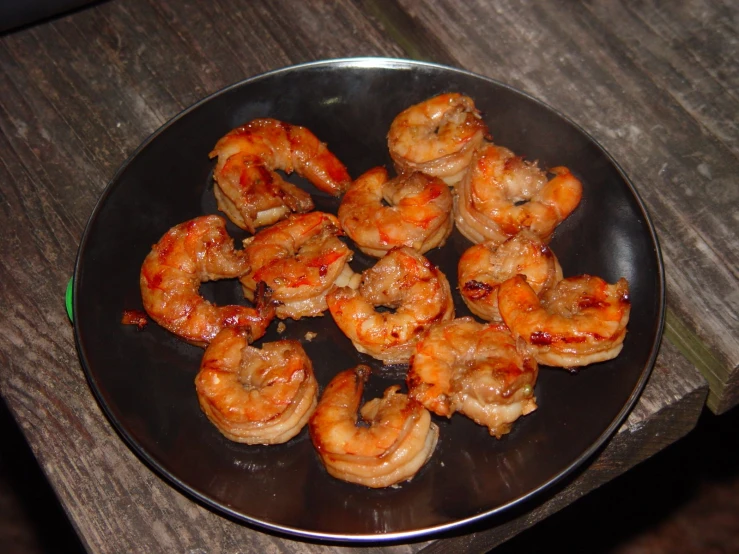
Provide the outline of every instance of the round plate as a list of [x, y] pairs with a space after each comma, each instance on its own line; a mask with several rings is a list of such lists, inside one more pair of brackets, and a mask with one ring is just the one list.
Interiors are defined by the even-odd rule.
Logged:
[[[252, 78], [221, 91], [183, 112], [150, 137], [118, 171], [94, 210], [83, 237], [75, 271], [75, 329], [80, 357], [91, 387], [102, 408], [129, 446], [169, 482], [202, 502], [234, 518], [294, 536], [350, 541], [407, 540], [453, 529], [508, 510], [565, 477], [592, 455], [620, 425], [644, 386], [654, 362], [661, 335], [664, 300], [663, 270], [656, 237], [645, 209], [632, 185], [607, 153], [577, 126], [540, 102], [503, 84], [461, 70], [410, 61], [371, 58], [327, 61], [288, 68]], [[517, 421], [511, 433], [498, 441], [465, 417], [435, 418], [441, 429], [436, 453], [412, 481], [384, 490], [373, 490], [335, 480], [326, 473], [314, 451], [306, 429], [284, 446], [248, 446], [227, 441], [199, 410], [193, 383], [203, 351], [179, 340], [152, 322], [142, 331], [120, 324], [124, 309], [141, 309], [139, 269], [152, 244], [174, 225], [199, 215], [218, 212], [213, 198], [211, 148], [225, 132], [256, 117], [271, 117], [310, 128], [347, 166], [353, 178], [377, 164], [391, 167], [385, 140], [391, 121], [401, 110], [440, 92], [458, 91], [473, 97], [496, 141], [546, 168], [565, 164], [584, 182], [583, 202], [557, 231], [551, 245], [567, 276], [590, 273], [612, 282], [623, 276], [631, 283], [632, 313], [624, 348], [618, 359], [585, 368], [577, 374], [542, 366], [536, 389], [539, 410]], [[403, 381], [403, 369], [385, 367], [355, 350], [328, 316], [287, 323], [287, 329], [279, 336], [274, 321], [262, 342], [283, 338], [300, 339], [313, 362], [319, 383], [324, 387], [334, 374], [364, 361], [375, 369], [366, 396], [378, 395], [386, 386]], [[470, 243], [455, 231], [445, 246], [426, 255], [444, 271], [455, 289], [457, 260]], [[202, 294], [219, 303], [245, 302], [235, 281], [204, 285]], [[339, 202], [310, 188], [318, 209], [335, 212]], [[352, 265], [359, 272], [374, 261], [357, 252]], [[237, 241], [246, 235], [230, 224], [231, 233]], [[457, 296], [457, 315], [469, 314]], [[319, 333], [310, 343], [303, 338], [308, 330]], [[290, 181], [308, 187], [304, 181], [293, 175]]]

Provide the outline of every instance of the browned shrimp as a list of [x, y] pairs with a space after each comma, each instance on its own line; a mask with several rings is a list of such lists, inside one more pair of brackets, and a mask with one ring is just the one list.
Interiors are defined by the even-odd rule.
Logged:
[[312, 212], [305, 214], [295, 214], [247, 239], [244, 250], [250, 269], [241, 279], [245, 294], [251, 300], [254, 296], [258, 283], [263, 282], [272, 290], [272, 300], [279, 303], [276, 310], [277, 317], [298, 319], [302, 317], [319, 316], [327, 309], [326, 294], [335, 286], [355, 286], [358, 280], [348, 264], [354, 253], [338, 238], [342, 231], [335, 216], [321, 212]]
[[343, 229], [362, 251], [371, 256], [381, 257], [396, 246], [408, 246], [422, 253], [443, 245], [453, 228], [452, 211], [452, 196], [448, 186], [438, 179], [419, 173], [406, 174], [388, 181], [387, 171], [381, 166], [368, 171], [357, 179], [346, 192], [339, 207], [338, 216]]
[[[387, 389], [382, 398], [371, 399], [359, 411], [364, 385], [370, 375], [370, 367], [361, 365], [337, 374], [327, 386], [309, 423], [310, 434], [314, 445], [329, 474], [338, 479], [374, 488], [388, 487], [411, 479], [427, 461], [435, 449], [438, 438], [438, 426], [431, 421], [430, 413], [417, 402], [398, 392], [400, 387], [394, 386]], [[358, 411], [362, 422], [358, 424]]]
[[472, 99], [457, 93], [447, 93], [433, 97], [406, 109], [397, 116], [392, 123], [388, 135], [388, 145], [391, 156], [399, 173], [404, 173], [417, 171], [440, 178], [449, 185], [453, 185], [460, 181], [467, 170], [475, 151], [481, 144], [488, 131]]
[[490, 434], [499, 438], [510, 431], [513, 422], [537, 408], [534, 396], [534, 388], [538, 373], [538, 366], [534, 359], [517, 348], [516, 342], [504, 324], [481, 324], [467, 317], [434, 325], [423, 340], [418, 343], [407, 375], [409, 396], [417, 400], [434, 413], [448, 417], [458, 411], [469, 417], [479, 424], [488, 427]]
[[274, 170], [279, 169], [288, 174], [295, 171], [321, 190], [337, 196], [344, 192], [351, 180], [345, 167], [310, 130], [304, 127], [293, 125], [273, 119], [265, 118], [254, 120], [229, 132], [219, 140], [209, 157], [219, 157], [214, 172], [215, 192], [219, 207], [238, 226], [253, 233], [257, 227], [272, 224], [293, 212], [303, 213], [313, 209], [313, 202], [309, 194], [298, 187], [283, 180]]
[[612, 285], [598, 277], [585, 275], [563, 279], [539, 298], [523, 276], [518, 275], [501, 284], [498, 293], [499, 309], [503, 319], [515, 337], [523, 339], [529, 346], [538, 362], [547, 365], [568, 368], [583, 366], [615, 358], [622, 349], [630, 312], [629, 287], [625, 278]]
[[[353, 343], [356, 349], [388, 364], [404, 363], [408, 361], [415, 344], [430, 325], [436, 322], [454, 318], [454, 307], [450, 286], [444, 274], [417, 251], [407, 247], [401, 247], [391, 251], [374, 266], [363, 272], [358, 290], [347, 287], [336, 288], [327, 295], [329, 309], [337, 325]], [[378, 306], [390, 307], [392, 311], [377, 311]]]
[[274, 309], [264, 296], [264, 288], [252, 297], [256, 304], [255, 308], [238, 305], [218, 306], [212, 304], [199, 295], [199, 288], [202, 282], [230, 278], [239, 278], [249, 270], [249, 264], [243, 253], [234, 249], [233, 241], [227, 232], [223, 218], [213, 215], [196, 218], [173, 227], [155, 244], [143, 263], [140, 274], [140, 285], [144, 310], [160, 325], [188, 342], [200, 346], [206, 346], [224, 327], [239, 326], [249, 328], [253, 341], [262, 336], [274, 316]]
[[469, 172], [459, 186], [455, 197], [454, 214], [457, 227], [463, 235], [473, 242], [495, 241], [501, 243], [525, 228], [547, 243], [558, 225], [567, 218], [578, 205], [582, 195], [582, 184], [564, 167], [556, 167], [548, 170], [556, 176], [548, 181], [546, 174], [533, 163], [528, 163], [505, 148], [487, 142], [478, 152]]
[[318, 389], [311, 362], [298, 341], [284, 340], [264, 344], [261, 349], [250, 346], [249, 331], [238, 328], [226, 328], [215, 337], [206, 350], [195, 382], [197, 394], [201, 408], [208, 418], [224, 436], [233, 441], [249, 444], [276, 444], [286, 442], [298, 434], [307, 423], [317, 403]]
[[562, 269], [554, 253], [536, 235], [523, 231], [501, 244], [491, 241], [474, 245], [464, 252], [458, 263], [458, 280], [461, 297], [472, 313], [485, 320], [498, 322], [502, 321], [498, 308], [498, 288], [500, 284], [516, 274], [523, 274], [537, 294], [547, 290], [563, 278]]

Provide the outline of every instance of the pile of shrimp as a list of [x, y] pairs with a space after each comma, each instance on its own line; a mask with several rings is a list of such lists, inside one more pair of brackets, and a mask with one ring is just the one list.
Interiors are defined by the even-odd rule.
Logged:
[[[623, 277], [613, 284], [593, 275], [566, 276], [549, 244], [557, 228], [575, 211], [582, 197], [582, 184], [566, 166], [543, 169], [495, 142], [472, 98], [458, 93], [443, 93], [404, 109], [391, 123], [386, 139], [396, 175], [379, 165], [352, 180], [342, 162], [307, 128], [270, 118], [256, 119], [226, 133], [214, 146], [214, 194], [219, 208], [235, 226], [249, 234], [238, 249], [223, 217], [207, 214], [173, 226], [152, 248], [141, 269], [140, 284], [144, 309], [154, 321], [183, 341], [205, 348], [194, 390], [203, 415], [228, 439], [250, 445], [287, 443], [307, 427], [319, 460], [332, 477], [371, 488], [384, 488], [411, 480], [431, 458], [441, 433], [433, 417], [467, 416], [499, 440], [511, 431], [515, 422], [538, 408], [535, 393], [540, 365], [571, 370], [615, 358], [623, 347], [630, 312], [629, 285]], [[322, 391], [302, 342], [290, 339], [258, 343], [275, 319], [280, 334], [291, 320], [309, 320], [327, 316], [356, 348], [359, 363], [332, 376]], [[454, 227], [472, 243], [460, 256], [454, 289], [445, 274], [424, 255], [445, 245]], [[246, 305], [216, 306], [199, 295], [201, 282], [229, 278], [240, 282]], [[405, 379], [362, 405], [365, 383], [389, 366], [407, 368]], [[319, 190], [339, 199], [336, 213], [316, 211], [310, 193], [278, 174], [295, 172]], [[475, 318], [455, 314], [455, 293]], [[358, 251], [368, 268], [356, 272], [351, 265]], [[374, 370], [365, 362], [376, 359]]]

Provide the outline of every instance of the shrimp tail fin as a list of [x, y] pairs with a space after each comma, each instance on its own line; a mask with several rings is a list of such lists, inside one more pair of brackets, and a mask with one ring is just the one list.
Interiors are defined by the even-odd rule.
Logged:
[[272, 300], [272, 290], [265, 282], [260, 281], [257, 285], [254, 297], [254, 302], [255, 308], [260, 317], [272, 319], [275, 314], [275, 308], [278, 303], [276, 300]]
[[362, 386], [367, 382], [372, 372], [372, 368], [370, 366], [363, 364], [359, 364], [361, 365], [356, 366], [354, 371], [358, 379], [358, 383]]

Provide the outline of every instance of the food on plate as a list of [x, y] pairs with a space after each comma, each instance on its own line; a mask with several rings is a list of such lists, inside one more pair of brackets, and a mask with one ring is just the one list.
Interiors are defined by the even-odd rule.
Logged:
[[[629, 285], [624, 278], [613, 284], [589, 275], [565, 278], [559, 261], [548, 245], [556, 228], [577, 208], [582, 196], [582, 183], [564, 166], [545, 171], [493, 142], [471, 98], [448, 92], [409, 107], [395, 118], [386, 138], [399, 176], [389, 179], [385, 167], [371, 168], [352, 183], [345, 167], [310, 130], [273, 119], [257, 119], [224, 135], [209, 155], [218, 158], [214, 173], [217, 205], [240, 227], [253, 233], [237, 251], [221, 216], [202, 216], [173, 227], [154, 246], [141, 267], [140, 286], [145, 310], [153, 320], [188, 342], [206, 348], [194, 385], [202, 412], [227, 439], [246, 444], [281, 444], [296, 436], [307, 424], [311, 440], [328, 473], [338, 479], [373, 488], [389, 487], [411, 479], [432, 456], [440, 432], [430, 413], [449, 418], [456, 413], [467, 416], [500, 440], [520, 418], [537, 410], [535, 391], [540, 364], [571, 369], [614, 358], [621, 351], [630, 314]], [[408, 364], [405, 395], [398, 383], [362, 406], [362, 393], [372, 371], [365, 364], [336, 374], [319, 398], [312, 363], [298, 340], [280, 340], [255, 346], [276, 314], [282, 320], [320, 317], [326, 309], [357, 351], [388, 365]], [[422, 254], [446, 244], [455, 222], [462, 235], [474, 243], [469, 248], [453, 236], [455, 253], [464, 249], [457, 266], [458, 291], [470, 311], [488, 324], [466, 317], [455, 319], [454, 295], [445, 274]], [[253, 306], [214, 306], [198, 294], [202, 282], [236, 277]], [[283, 180], [276, 171], [296, 172], [321, 190], [342, 199], [336, 215], [315, 210], [309, 193]], [[279, 321], [276, 333], [292, 332], [307, 344], [317, 339], [322, 328]], [[345, 234], [363, 253], [380, 259], [359, 275], [350, 268], [353, 252], [341, 237]], [[122, 322], [144, 327], [147, 316], [128, 309]]]
[[198, 399], [202, 410], [207, 417], [224, 436], [232, 441], [249, 444], [277, 444], [286, 442], [298, 434], [307, 423], [317, 403], [318, 385], [314, 376], [312, 364], [299, 342], [287, 340], [264, 343], [260, 349], [250, 346], [250, 333], [248, 329], [226, 328], [217, 335], [206, 349], [195, 382]]
[[536, 236], [526, 231], [522, 231], [501, 244], [494, 241], [487, 241], [470, 247], [462, 255], [458, 263], [458, 289], [463, 300], [472, 313], [486, 321], [502, 322], [498, 308], [498, 289], [500, 284], [517, 274], [526, 275], [527, 281], [537, 294], [546, 291], [563, 278], [562, 269], [553, 251]]
[[474, 153], [488, 134], [488, 130], [471, 98], [457, 93], [441, 94], [409, 107], [396, 116], [391, 125], [388, 135], [388, 149], [399, 173], [407, 173], [417, 171], [440, 178], [449, 185], [454, 185], [461, 180], [471, 162]]
[[153, 246], [143, 263], [140, 273], [140, 288], [144, 308], [150, 317], [160, 325], [184, 340], [198, 346], [205, 346], [225, 327], [240, 326], [248, 329], [253, 340], [263, 336], [274, 315], [274, 309], [266, 298], [267, 292], [263, 287], [251, 298], [255, 303], [254, 308], [241, 305], [216, 306], [199, 295], [200, 284], [207, 281], [241, 277], [249, 270], [248, 262], [242, 251], [236, 251], [232, 238], [227, 234], [224, 218], [214, 215], [196, 217], [172, 228]]
[[525, 350], [521, 350], [504, 324], [480, 324], [469, 316], [434, 325], [417, 345], [408, 370], [407, 383], [410, 396], [438, 415], [449, 417], [459, 411], [479, 424], [487, 427], [491, 435], [500, 438], [511, 430], [512, 424], [520, 417], [537, 409], [534, 391], [538, 373], [537, 363]]
[[[364, 271], [358, 288], [342, 287], [333, 289], [327, 296], [330, 313], [340, 329], [352, 342], [357, 350], [389, 364], [405, 363], [409, 359], [415, 344], [427, 328], [433, 323], [454, 318], [453, 298], [447, 278], [437, 267], [416, 251], [407, 247], [400, 247], [392, 250], [372, 267]], [[390, 308], [381, 312], [377, 307]]]
[[443, 245], [453, 228], [452, 212], [452, 196], [448, 186], [439, 179], [417, 172], [401, 175], [390, 180], [384, 167], [376, 167], [361, 175], [346, 192], [338, 209], [338, 217], [344, 231], [364, 253], [380, 258], [396, 246], [407, 246], [424, 253], [433, 248]]
[[622, 348], [630, 313], [629, 285], [625, 278], [621, 278], [614, 284], [609, 284], [600, 277], [585, 275], [565, 278], [539, 298], [523, 276], [517, 275], [500, 285], [498, 293], [499, 310], [504, 321], [515, 337], [523, 339], [539, 363], [557, 367], [574, 368], [612, 359], [618, 355]]
[[566, 219], [579, 204], [582, 194], [582, 184], [566, 167], [554, 167], [548, 171], [554, 175], [552, 179], [534, 163], [527, 162], [506, 148], [487, 142], [477, 151], [469, 171], [455, 191], [454, 217], [458, 229], [463, 235], [474, 243], [489, 241], [501, 242], [525, 229], [536, 235], [545, 243], [549, 241], [556, 227]]
[[215, 184], [214, 189], [219, 208], [238, 226], [254, 234], [256, 228], [277, 222], [292, 212], [304, 213], [312, 210], [314, 205], [309, 193], [284, 180], [275, 170], [279, 169], [289, 174], [295, 171], [320, 190], [336, 196], [344, 192], [351, 180], [346, 168], [311, 131], [306, 128], [269, 118], [260, 118], [232, 130], [219, 140], [209, 156], [218, 158], [214, 173]]
[[306, 214], [294, 214], [245, 240], [244, 255], [248, 269], [241, 278], [245, 296], [253, 301], [259, 283], [264, 282], [272, 291], [272, 301], [277, 303], [276, 313], [279, 318], [291, 318], [296, 319], [321, 315], [327, 309], [326, 294], [335, 286], [356, 286], [357, 277], [348, 264], [354, 253], [338, 238], [342, 233], [337, 218], [331, 214], [320, 212], [311, 212]]
[[138, 310], [124, 310], [121, 321], [122, 324], [127, 325], [132, 325], [136, 326], [139, 331], [144, 329], [148, 323], [148, 318], [145, 312]]
[[364, 386], [370, 375], [370, 367], [360, 364], [355, 368], [340, 372], [327, 385], [309, 422], [309, 428], [311, 439], [328, 473], [337, 479], [374, 488], [388, 487], [411, 479], [427, 461], [435, 449], [438, 438], [438, 426], [431, 421], [430, 413], [414, 400], [399, 392], [400, 387], [396, 385], [386, 389], [382, 397], [370, 400], [360, 408]]

